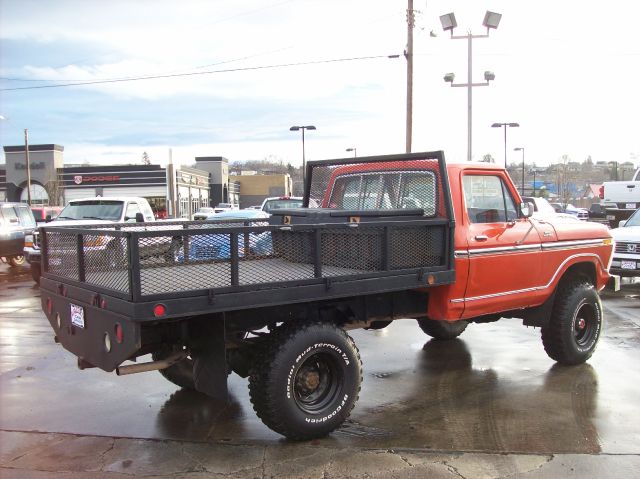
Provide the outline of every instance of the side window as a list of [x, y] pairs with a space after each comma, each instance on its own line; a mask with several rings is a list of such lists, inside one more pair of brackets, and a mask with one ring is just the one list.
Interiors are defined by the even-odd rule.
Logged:
[[14, 225], [14, 226], [18, 224], [18, 216], [13, 206], [8, 206], [1, 209], [4, 221], [4, 225], [9, 226]]
[[514, 201], [506, 187], [502, 181], [498, 176], [478, 175], [467, 175], [463, 177], [463, 185], [466, 207], [469, 218], [472, 223], [496, 223], [517, 219], [517, 212]]
[[129, 203], [128, 203], [125, 215], [125, 221], [128, 222], [135, 221], [137, 213], [141, 213], [140, 209], [137, 203], [133, 202]]
[[36, 226], [36, 223], [30, 208], [26, 207], [18, 207], [17, 212], [21, 223], [23, 227], [32, 228]]
[[512, 221], [518, 219], [518, 211], [516, 208], [515, 203], [505, 184], [501, 181], [503, 193], [504, 201], [505, 199], [505, 203], [506, 221]]

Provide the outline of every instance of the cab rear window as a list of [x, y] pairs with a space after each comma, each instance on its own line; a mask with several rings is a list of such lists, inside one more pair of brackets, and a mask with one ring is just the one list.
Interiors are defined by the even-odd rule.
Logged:
[[424, 216], [435, 216], [436, 210], [436, 182], [435, 175], [428, 171], [408, 171], [404, 172], [367, 172], [347, 175], [336, 178], [332, 191], [329, 203], [330, 208], [363, 210], [386, 209], [424, 209]]

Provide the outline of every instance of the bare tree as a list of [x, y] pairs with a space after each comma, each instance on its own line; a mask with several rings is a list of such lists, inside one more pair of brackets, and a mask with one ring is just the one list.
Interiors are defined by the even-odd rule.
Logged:
[[151, 163], [151, 161], [149, 156], [145, 150], [142, 155], [142, 164], [145, 165], [150, 165]]
[[44, 187], [49, 197], [49, 205], [54, 206], [64, 206], [63, 196], [64, 198], [64, 190], [62, 182], [60, 177], [57, 173], [55, 179], [46, 183]]
[[569, 201], [571, 194], [570, 187], [572, 180], [575, 180], [568, 167], [570, 160], [569, 155], [564, 154], [561, 158], [556, 170], [558, 193], [561, 202], [566, 205]]

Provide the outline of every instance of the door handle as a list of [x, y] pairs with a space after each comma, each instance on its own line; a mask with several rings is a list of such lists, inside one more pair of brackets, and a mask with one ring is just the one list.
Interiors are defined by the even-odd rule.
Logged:
[[484, 241], [488, 240], [488, 236], [484, 235], [477, 235], [474, 237], [476, 241]]

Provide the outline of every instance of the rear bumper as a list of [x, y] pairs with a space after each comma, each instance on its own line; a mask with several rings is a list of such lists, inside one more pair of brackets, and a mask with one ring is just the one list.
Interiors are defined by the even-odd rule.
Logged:
[[[141, 329], [140, 324], [132, 322], [125, 317], [89, 304], [69, 299], [59, 294], [55, 294], [48, 290], [41, 290], [41, 302], [42, 308], [55, 334], [57, 342], [61, 343], [64, 348], [75, 355], [81, 360], [108, 372], [112, 371], [126, 360], [134, 356], [141, 347]], [[71, 313], [72, 303], [76, 308], [81, 308], [83, 315], [83, 328], [77, 320], [72, 323]], [[117, 338], [116, 329], [118, 325], [122, 328], [122, 339]]]

